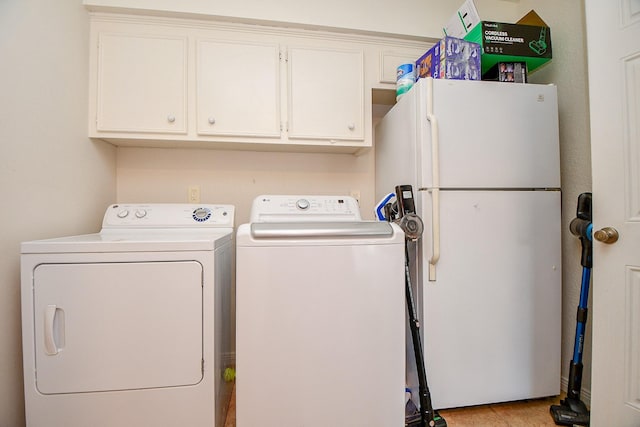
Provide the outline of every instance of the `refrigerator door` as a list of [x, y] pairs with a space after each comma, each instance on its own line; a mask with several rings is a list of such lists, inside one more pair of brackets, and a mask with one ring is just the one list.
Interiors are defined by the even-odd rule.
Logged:
[[[421, 92], [417, 94], [420, 126], [418, 127], [422, 165], [418, 182], [421, 188], [437, 187], [444, 188], [560, 188], [557, 95], [556, 87], [552, 85], [512, 84], [492, 82], [423, 79], [411, 89]], [[431, 120], [427, 119], [427, 113], [432, 113]], [[432, 98], [429, 88], [433, 84]], [[433, 126], [438, 123], [435, 133]]]
[[[420, 280], [417, 288], [428, 379], [435, 408], [457, 407], [555, 395], [560, 394], [561, 308], [561, 230], [560, 217], [561, 195], [560, 191], [441, 191], [441, 252], [434, 281]], [[423, 270], [418, 274], [425, 276], [431, 254], [431, 222], [425, 217], [425, 230], [421, 244]], [[423, 212], [431, 212], [431, 192], [420, 191]]]

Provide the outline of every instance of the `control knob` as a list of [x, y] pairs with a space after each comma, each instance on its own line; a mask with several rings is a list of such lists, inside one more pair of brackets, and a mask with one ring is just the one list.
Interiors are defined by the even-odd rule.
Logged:
[[307, 210], [310, 206], [310, 202], [306, 199], [298, 199], [296, 203], [296, 207], [301, 210]]
[[211, 211], [207, 208], [198, 208], [193, 211], [193, 215], [192, 216], [194, 220], [199, 222], [203, 222], [207, 220], [211, 217]]

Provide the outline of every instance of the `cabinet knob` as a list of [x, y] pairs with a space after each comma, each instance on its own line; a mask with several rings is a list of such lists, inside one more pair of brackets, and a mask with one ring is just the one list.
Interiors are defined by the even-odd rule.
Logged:
[[174, 115], [168, 115], [167, 117], [167, 121], [170, 123], [174, 123], [176, 119]]
[[215, 124], [215, 118], [213, 117], [209, 117], [208, 119], [208, 123], [212, 125]]
[[349, 123], [348, 125], [348, 129], [352, 131], [355, 129], [355, 124], [353, 123]]

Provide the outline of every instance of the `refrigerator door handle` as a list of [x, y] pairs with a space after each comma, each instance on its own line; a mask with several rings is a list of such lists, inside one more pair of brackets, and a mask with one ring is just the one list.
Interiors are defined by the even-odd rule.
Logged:
[[432, 195], [432, 210], [431, 214], [432, 222], [432, 253], [429, 262], [429, 281], [436, 281], [435, 266], [440, 257], [440, 214], [439, 191], [439, 133], [437, 117], [433, 113], [433, 78], [429, 77], [427, 80], [428, 89], [427, 90], [427, 119], [431, 124], [431, 149], [432, 171], [432, 187], [430, 191]]
[[439, 192], [439, 188], [430, 190], [432, 197], [432, 236], [431, 240], [432, 244], [432, 252], [429, 261], [429, 273], [428, 277], [429, 281], [436, 281], [436, 264], [440, 257], [440, 237]]

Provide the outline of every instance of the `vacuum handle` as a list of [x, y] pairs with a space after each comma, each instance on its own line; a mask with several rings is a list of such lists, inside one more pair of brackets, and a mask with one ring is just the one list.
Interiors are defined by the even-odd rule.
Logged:
[[569, 226], [571, 233], [576, 236], [579, 237], [582, 245], [581, 265], [586, 268], [592, 268], [593, 263], [592, 258], [593, 249], [592, 240], [592, 233], [593, 229], [592, 222], [592, 195], [590, 192], [586, 192], [579, 195], [576, 210], [576, 217], [571, 222]]

